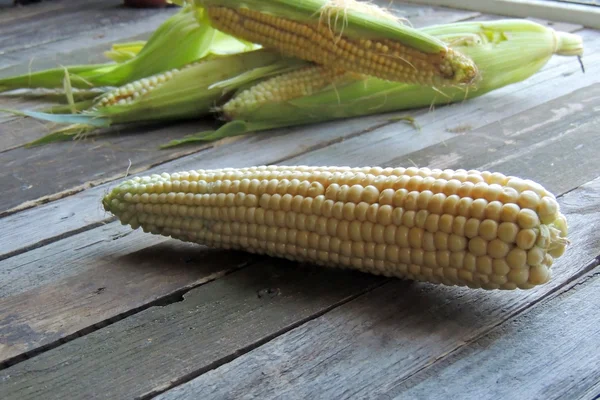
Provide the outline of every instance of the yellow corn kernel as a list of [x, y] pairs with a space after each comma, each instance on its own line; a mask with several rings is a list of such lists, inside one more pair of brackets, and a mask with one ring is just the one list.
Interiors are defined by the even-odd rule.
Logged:
[[129, 104], [140, 97], [145, 95], [152, 90], [173, 78], [173, 76], [180, 70], [176, 69], [173, 69], [162, 73], [127, 84], [102, 95], [95, 104], [96, 108], [117, 105]]
[[351, 79], [351, 74], [338, 69], [332, 69], [315, 66], [308, 66], [292, 72], [276, 76], [259, 83], [243, 91], [223, 105], [222, 109], [225, 115], [235, 115], [237, 109], [253, 109], [265, 103], [278, 103], [304, 96], [310, 95], [330, 85], [347, 80]]
[[[553, 259], [562, 254], [568, 242], [566, 221], [554, 197], [536, 184], [509, 177], [502, 179], [496, 174], [474, 171], [466, 173], [423, 168], [371, 168], [287, 166], [262, 166], [236, 169], [198, 170], [133, 178], [122, 183], [103, 199], [104, 208], [116, 215], [122, 223], [152, 233], [224, 249], [237, 249], [332, 267], [351, 268], [379, 275], [484, 289], [526, 289], [548, 282]], [[494, 206], [497, 212], [484, 213], [488, 189], [497, 194], [502, 182], [510, 182], [518, 194], [513, 201]], [[454, 205], [471, 198], [459, 194], [462, 183], [477, 181], [477, 194], [483, 197], [469, 203], [468, 218], [453, 213]], [[541, 208], [542, 218], [532, 209]]]

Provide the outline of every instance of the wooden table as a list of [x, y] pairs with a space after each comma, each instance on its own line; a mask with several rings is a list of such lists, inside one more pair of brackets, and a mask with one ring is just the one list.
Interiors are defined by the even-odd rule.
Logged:
[[[0, 333], [0, 399], [158, 398], [163, 399], [394, 399], [597, 399], [600, 392], [600, 170], [600, 32], [568, 24], [554, 24], [559, 29], [577, 32], [586, 40], [585, 75], [576, 59], [554, 57], [542, 71], [526, 81], [461, 104], [411, 112], [423, 131], [383, 115], [263, 133], [202, 146], [157, 151], [157, 145], [207, 127], [207, 121], [114, 130], [114, 135], [29, 149], [22, 144], [46, 133], [49, 127], [35, 120], [0, 116]], [[571, 247], [555, 266], [551, 283], [529, 291], [491, 292], [437, 286], [326, 269], [241, 253], [211, 250], [133, 231], [117, 222], [101, 209], [100, 197], [124, 177], [130, 163], [129, 174], [267, 164], [418, 166], [487, 169], [534, 179], [556, 193], [570, 224]], [[103, 60], [101, 52], [112, 42], [142, 38], [176, 10], [133, 10], [119, 7], [120, 0], [54, 1], [0, 12], [0, 73], [4, 76], [25, 70]], [[479, 13], [399, 4], [415, 26], [462, 20], [496, 18]], [[37, 100], [18, 100], [1, 96], [0, 107], [32, 108], [40, 104]]]

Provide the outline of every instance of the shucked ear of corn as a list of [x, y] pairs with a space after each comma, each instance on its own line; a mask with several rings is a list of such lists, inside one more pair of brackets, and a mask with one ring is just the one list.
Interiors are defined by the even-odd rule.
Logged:
[[403, 24], [400, 19], [374, 5], [354, 0], [254, 0], [195, 0], [195, 3], [206, 10], [206, 15], [214, 27], [233, 36], [279, 51], [288, 56], [292, 56], [328, 67], [372, 76], [388, 80], [437, 86], [472, 84], [478, 77], [477, 67], [470, 59], [429, 34]]
[[481, 77], [476, 86], [467, 89], [455, 87], [439, 88], [393, 82], [362, 75], [341, 72], [320, 66], [304, 66], [295, 71], [262, 81], [238, 93], [220, 108], [223, 120], [230, 121], [217, 130], [190, 136], [167, 143], [164, 148], [199, 141], [243, 134], [278, 127], [292, 126], [415, 108], [455, 102], [479, 96], [508, 85], [525, 80], [540, 70], [553, 55], [568, 56], [580, 56], [583, 52], [582, 37], [564, 32], [559, 32], [537, 23], [525, 20], [498, 20], [481, 22], [464, 22], [426, 27], [421, 30], [446, 42], [468, 56], [477, 64]]
[[217, 54], [234, 53], [256, 49], [260, 46], [235, 39], [218, 31], [209, 25], [198, 23], [202, 10], [187, 5], [159, 26], [149, 39], [140, 48], [138, 43], [127, 56], [121, 55], [120, 59], [114, 52], [119, 50], [119, 46], [114, 47], [109, 55], [116, 56], [120, 62], [114, 63], [62, 67], [0, 79], [0, 92], [24, 88], [40, 88], [53, 89], [62, 88], [66, 73], [68, 74], [71, 87], [85, 89], [108, 86], [121, 86], [134, 81], [184, 66], [192, 62]]
[[[184, 67], [139, 80], [103, 94], [92, 102], [78, 103], [72, 105], [76, 108], [86, 107], [83, 111], [70, 114], [68, 110], [59, 110], [55, 107], [52, 113], [6, 110], [14, 114], [27, 116], [60, 124], [70, 124], [28, 144], [32, 146], [89, 135], [92, 131], [116, 124], [196, 118], [209, 114], [221, 98], [237, 88], [262, 77], [283, 72], [303, 62], [299, 60], [282, 58], [279, 54], [260, 49], [236, 54], [214, 57], [197, 62]], [[60, 111], [68, 112], [65, 114], [56, 114]]]
[[447, 170], [416, 168], [271, 166], [236, 169], [199, 170], [132, 178], [115, 187], [102, 201], [105, 210], [115, 214], [122, 224], [154, 234], [224, 249], [236, 249], [331, 267], [349, 268], [380, 275], [412, 279], [440, 284], [489, 289], [527, 289], [549, 282], [553, 260], [562, 255], [567, 245], [567, 222], [553, 194], [535, 182], [488, 171]]

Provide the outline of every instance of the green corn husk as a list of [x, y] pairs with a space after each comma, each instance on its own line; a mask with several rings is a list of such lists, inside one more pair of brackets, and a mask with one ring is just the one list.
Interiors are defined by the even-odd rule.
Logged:
[[[53, 89], [62, 88], [67, 69], [72, 88], [88, 89], [98, 87], [116, 87], [175, 68], [179, 68], [192, 62], [218, 53], [211, 51], [217, 48], [225, 48], [234, 53], [256, 49], [260, 46], [226, 36], [213, 28], [208, 24], [200, 24], [202, 10], [187, 5], [159, 26], [142, 48], [132, 46], [121, 48], [117, 45], [109, 55], [121, 61], [113, 63], [61, 67], [0, 79], [0, 92], [24, 88], [38, 88]], [[125, 52], [118, 53], [119, 49]]]
[[550, 28], [528, 20], [498, 20], [482, 22], [463, 22], [427, 27], [422, 30], [439, 38], [470, 57], [477, 63], [482, 77], [477, 86], [466, 91], [462, 88], [452, 87], [441, 89], [386, 81], [371, 77], [359, 77], [349, 74], [339, 77], [323, 88], [315, 88], [312, 94], [277, 102], [264, 101], [259, 104], [241, 103], [240, 107], [228, 107], [234, 100], [248, 93], [239, 92], [221, 108], [222, 118], [229, 121], [219, 129], [186, 137], [184, 141], [173, 141], [162, 147], [170, 147], [185, 143], [223, 138], [273, 128], [294, 126], [367, 115], [448, 104], [480, 96], [505, 86], [525, 80], [540, 70], [553, 55], [570, 56], [581, 56], [583, 52], [582, 40], [578, 35], [562, 32], [557, 32]]
[[104, 56], [109, 59], [115, 62], [120, 63], [125, 62], [137, 56], [146, 44], [146, 41], [132, 41], [134, 42], [116, 43], [111, 46], [111, 50], [104, 52]]
[[[47, 113], [32, 111], [0, 110], [17, 115], [26, 116], [59, 124], [70, 124], [28, 144], [30, 146], [50, 143], [63, 140], [76, 139], [89, 134], [99, 128], [105, 128], [118, 124], [159, 121], [180, 120], [203, 117], [210, 114], [223, 97], [235, 90], [257, 80], [289, 70], [304, 62], [300, 60], [284, 58], [276, 53], [260, 49], [253, 51], [214, 57], [192, 64], [182, 69], [137, 81], [102, 95], [93, 101], [75, 102], [66, 106], [55, 107]], [[83, 111], [79, 113], [72, 113], [74, 109]]]

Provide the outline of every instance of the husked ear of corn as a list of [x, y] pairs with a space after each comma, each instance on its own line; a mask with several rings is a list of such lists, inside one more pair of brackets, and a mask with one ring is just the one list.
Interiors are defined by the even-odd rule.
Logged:
[[442, 41], [423, 32], [402, 24], [400, 19], [371, 4], [354, 0], [247, 0], [242, 2], [235, 0], [196, 0], [196, 4], [204, 7], [211, 24], [218, 29], [231, 35], [281, 52], [285, 55], [295, 57], [331, 68], [368, 75], [392, 81], [438, 86], [459, 85], [469, 85], [478, 78], [477, 67], [469, 58], [449, 47]]
[[[260, 49], [241, 53], [208, 58], [188, 65], [180, 69], [175, 69], [133, 82], [100, 95], [91, 106], [86, 101], [87, 108], [76, 114], [43, 113], [32, 111], [3, 110], [14, 114], [23, 115], [60, 124], [70, 124], [28, 144], [30, 146], [82, 137], [99, 128], [107, 127], [117, 124], [156, 121], [180, 120], [204, 116], [209, 114], [222, 97], [227, 95], [235, 89], [261, 77], [285, 71], [292, 66], [306, 63], [300, 60], [282, 58], [279, 54]], [[80, 110], [80, 103], [75, 103], [75, 108]]]
[[481, 74], [481, 79], [475, 86], [468, 89], [453, 87], [437, 88], [393, 82], [351, 73], [334, 73], [328, 68], [321, 66], [307, 66], [300, 72], [292, 72], [272, 78], [241, 91], [221, 107], [223, 119], [235, 122], [238, 126], [247, 125], [246, 129], [237, 129], [242, 133], [266, 128], [298, 125], [393, 111], [444, 104], [470, 99], [511, 84], [525, 80], [540, 70], [552, 56], [582, 56], [583, 45], [581, 36], [565, 32], [558, 32], [553, 29], [531, 21], [510, 19], [491, 21], [464, 22], [427, 27], [422, 30], [445, 41], [454, 48], [467, 55], [476, 63]]
[[549, 282], [553, 261], [564, 253], [567, 242], [567, 222], [553, 194], [535, 182], [488, 171], [415, 168], [276, 166], [262, 166], [239, 169], [197, 170], [132, 178], [115, 187], [102, 201], [105, 210], [117, 216], [121, 223], [151, 233], [223, 249], [235, 249], [332, 267], [355, 269], [370, 273], [447, 285], [455, 285], [489, 289], [527, 289]]

